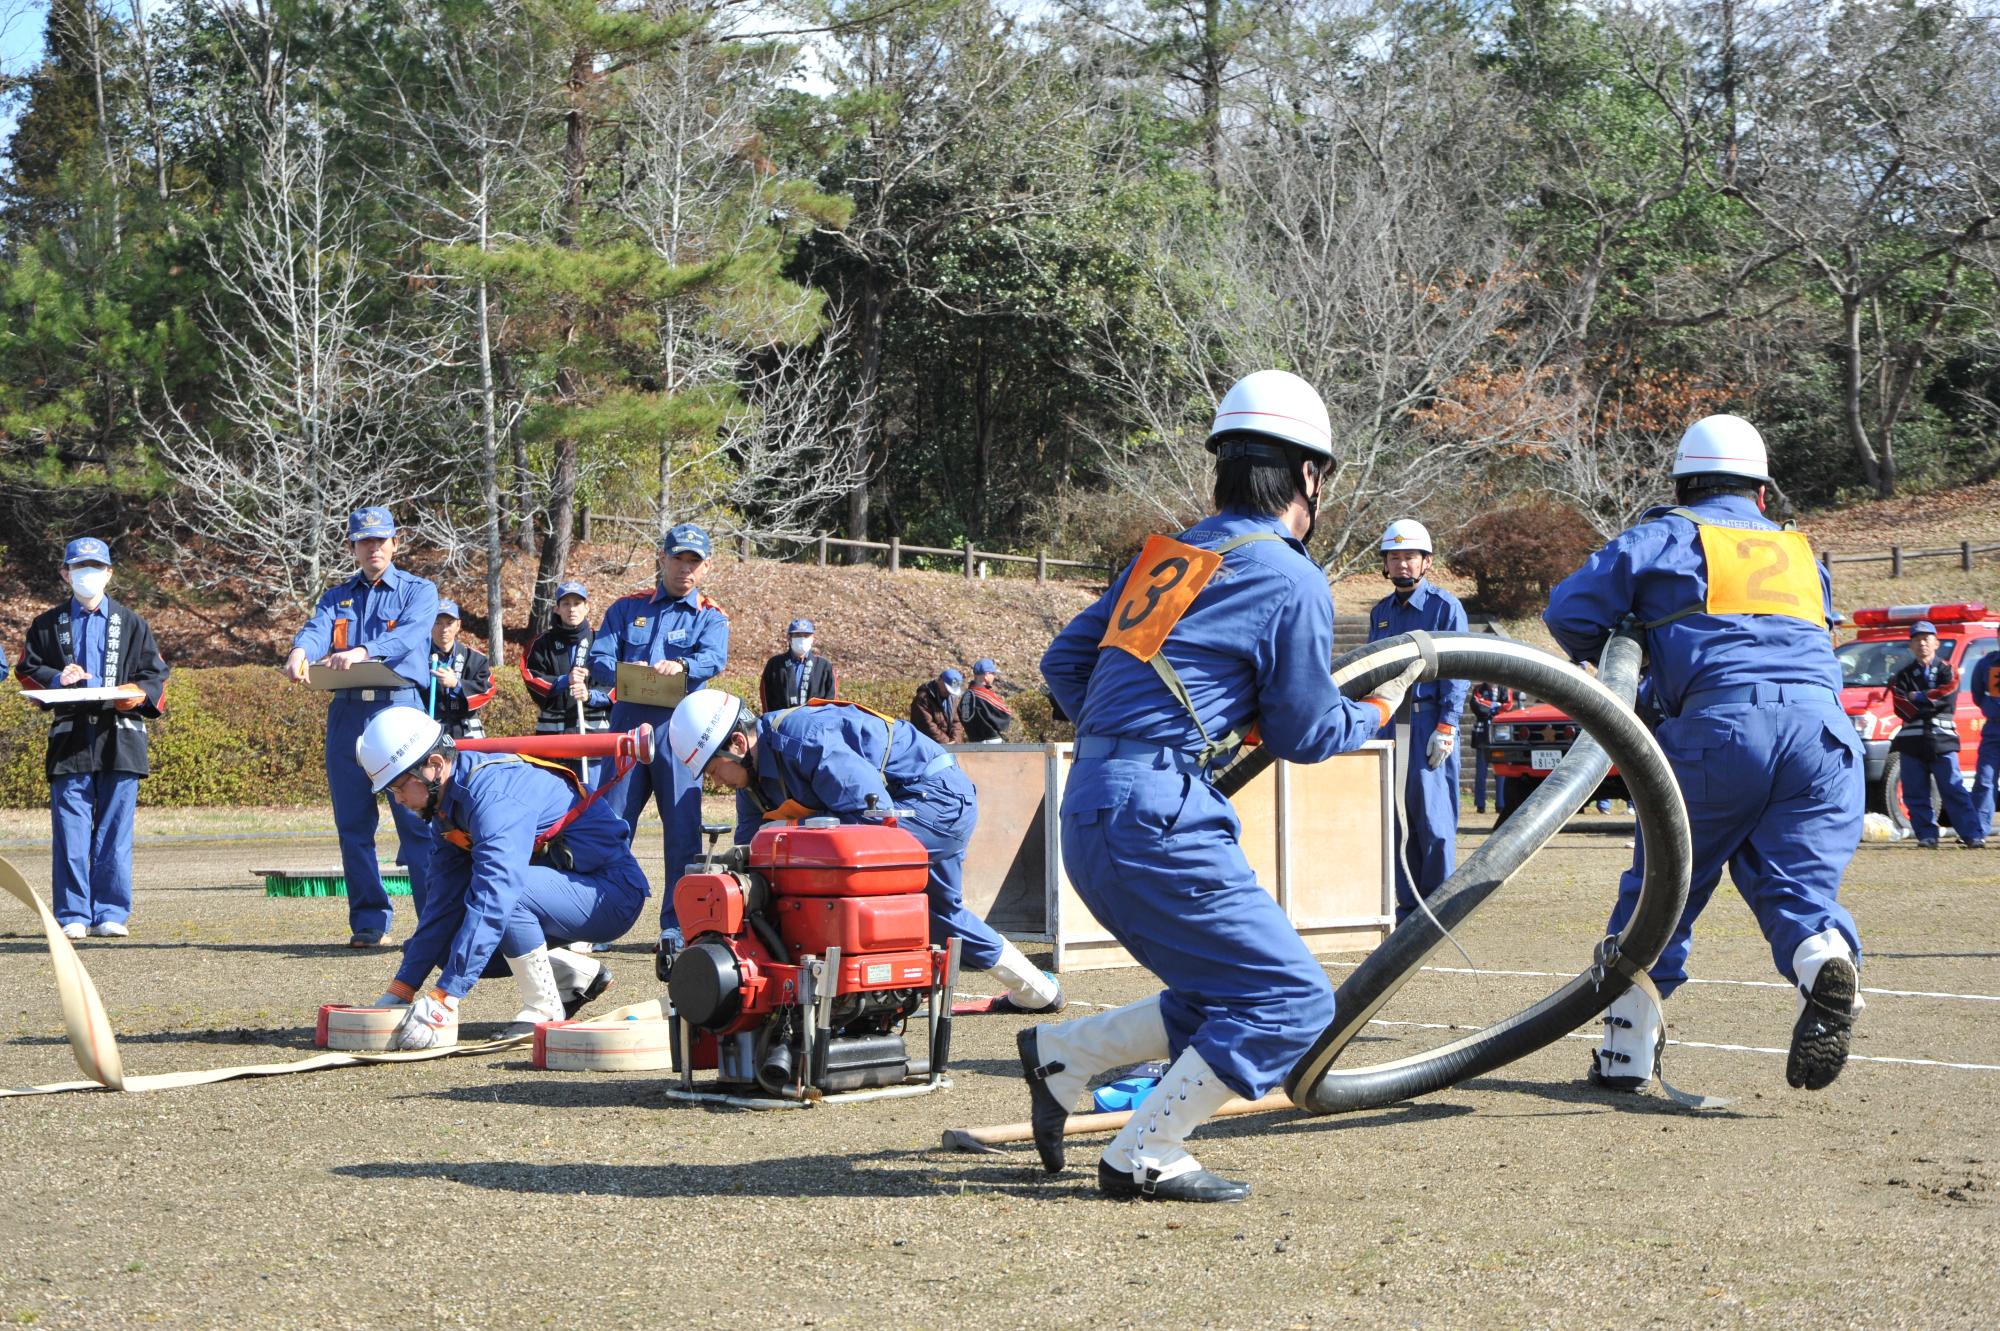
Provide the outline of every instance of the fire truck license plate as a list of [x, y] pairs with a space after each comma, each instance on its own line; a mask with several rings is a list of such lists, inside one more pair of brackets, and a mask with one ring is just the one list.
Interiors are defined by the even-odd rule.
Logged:
[[1538, 770], [1552, 770], [1558, 765], [1564, 756], [1562, 750], [1552, 749], [1533, 749], [1531, 753], [1531, 766]]

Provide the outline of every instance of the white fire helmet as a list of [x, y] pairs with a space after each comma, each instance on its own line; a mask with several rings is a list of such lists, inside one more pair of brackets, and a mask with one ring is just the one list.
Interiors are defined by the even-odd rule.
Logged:
[[1282, 370], [1262, 370], [1242, 378], [1230, 388], [1218, 406], [1207, 441], [1210, 452], [1217, 451], [1220, 437], [1237, 432], [1258, 433], [1297, 447], [1311, 456], [1331, 462], [1334, 457], [1328, 413], [1318, 393], [1302, 378]]
[[1735, 476], [1769, 485], [1767, 448], [1758, 431], [1748, 422], [1734, 415], [1718, 414], [1699, 419], [1685, 431], [1678, 444], [1672, 474], [1675, 478], [1715, 474]]
[[668, 725], [668, 747], [675, 760], [692, 776], [697, 779], [733, 731], [743, 710], [743, 703], [735, 696], [716, 689], [702, 689], [688, 695], [676, 706]]
[[355, 755], [370, 782], [372, 792], [378, 794], [426, 758], [436, 746], [442, 734], [442, 726], [422, 710], [408, 706], [392, 706], [383, 710], [371, 719], [356, 742]]
[[1396, 519], [1389, 523], [1381, 539], [1380, 552], [1385, 554], [1400, 551], [1419, 551], [1426, 554], [1434, 554], [1434, 545], [1430, 534], [1423, 524], [1413, 519]]

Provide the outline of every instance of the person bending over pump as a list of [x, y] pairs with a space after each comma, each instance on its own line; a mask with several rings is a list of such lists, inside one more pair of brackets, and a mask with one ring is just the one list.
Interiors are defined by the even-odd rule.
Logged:
[[914, 728], [857, 704], [825, 700], [759, 717], [732, 695], [710, 690], [689, 696], [676, 710], [668, 728], [669, 749], [682, 767], [737, 792], [736, 845], [746, 846], [763, 822], [829, 814], [849, 823], [893, 814], [929, 851], [928, 897], [931, 942], [962, 939], [961, 964], [968, 969], [990, 971], [1007, 991], [998, 1011], [1059, 1011], [1065, 1004], [1060, 985], [964, 905], [961, 890], [963, 859], [977, 820], [977, 790], [952, 756]]
[[[1836, 899], [1842, 875], [1860, 840], [1864, 807], [1863, 752], [1839, 698], [1842, 678], [1828, 632], [1830, 582], [1803, 534], [1780, 528], [1764, 516], [1768, 470], [1765, 443], [1752, 425], [1733, 415], [1698, 420], [1681, 437], [1673, 470], [1679, 505], [1651, 510], [1554, 589], [1544, 619], [1556, 639], [1575, 660], [1595, 659], [1614, 630], [1631, 617], [1644, 629], [1648, 659], [1640, 693], [1662, 716], [1655, 732], [1687, 804], [1693, 854], [1687, 907], [1650, 974], [1663, 997], [1685, 982], [1691, 928], [1717, 886], [1724, 866], [1756, 916], [1779, 972], [1797, 987], [1799, 1005], [1787, 1065], [1788, 1084], [1817, 1091], [1834, 1081], [1846, 1061], [1853, 1018], [1859, 1011], [1857, 927]], [[1641, 1091], [1653, 1077], [1665, 1039], [1658, 1010], [1645, 993], [1632, 989], [1611, 1003], [1589, 1080], [1617, 1091]], [[1607, 928], [1616, 935], [1630, 918], [1639, 894], [1646, 850], [1640, 837]]]
[[1060, 808], [1064, 867], [1092, 914], [1167, 987], [1161, 994], [1115, 1010], [1019, 1032], [1018, 1050], [1031, 1095], [1034, 1137], [1048, 1171], [1063, 1167], [1063, 1120], [1096, 1073], [1171, 1056], [1169, 1071], [1103, 1153], [1098, 1166], [1099, 1191], [1117, 1199], [1237, 1201], [1250, 1189], [1202, 1169], [1182, 1145], [1190, 1131], [1235, 1095], [1256, 1099], [1278, 1084], [1334, 1017], [1333, 985], [1272, 896], [1259, 886], [1239, 844], [1239, 819], [1210, 779], [1256, 731], [1280, 758], [1309, 763], [1355, 749], [1372, 739], [1423, 671], [1416, 663], [1367, 701], [1351, 702], [1332, 683], [1333, 616], [1326, 578], [1305, 551], [1333, 453], [1326, 411], [1316, 391], [1291, 373], [1262, 370], [1232, 386], [1216, 413], [1207, 446], [1215, 454], [1214, 515], [1177, 537], [1151, 536], [1137, 559], [1099, 601], [1061, 630], [1040, 664], [1055, 702], [1076, 721], [1075, 759]]
[[[612, 805], [585, 791], [576, 775], [558, 764], [524, 755], [459, 751], [437, 722], [414, 707], [388, 707], [371, 720], [356, 744], [356, 758], [374, 792], [383, 792], [431, 824], [436, 834], [427, 907], [417, 928], [404, 944], [401, 965], [378, 1005], [412, 1004], [394, 1035], [393, 1048], [418, 1049], [455, 1044], [459, 1002], [498, 955], [516, 977], [523, 1006], [505, 1032], [510, 1038], [531, 1032], [537, 1023], [569, 1017], [611, 985], [609, 968], [560, 947], [572, 941], [611, 942], [626, 933], [638, 918], [650, 888], [629, 847], [628, 827]], [[437, 986], [418, 994], [433, 969], [442, 969]]]

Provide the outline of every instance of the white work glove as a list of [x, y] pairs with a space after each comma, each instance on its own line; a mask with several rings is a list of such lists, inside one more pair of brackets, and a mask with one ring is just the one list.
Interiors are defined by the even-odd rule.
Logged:
[[377, 1008], [387, 1008], [408, 1006], [411, 1000], [401, 996], [392, 991], [385, 991], [371, 1006]]
[[1427, 766], [1434, 771], [1441, 765], [1450, 754], [1455, 746], [1455, 727], [1439, 723], [1430, 738], [1427, 747]]
[[458, 999], [445, 993], [440, 989], [433, 989], [417, 998], [392, 1035], [391, 1048], [399, 1050], [418, 1050], [450, 1046], [457, 1042], [458, 1013]]
[[1408, 691], [1418, 683], [1424, 668], [1421, 660], [1410, 664], [1403, 673], [1380, 686], [1363, 701], [1379, 704], [1384, 713], [1385, 723], [1399, 709]]

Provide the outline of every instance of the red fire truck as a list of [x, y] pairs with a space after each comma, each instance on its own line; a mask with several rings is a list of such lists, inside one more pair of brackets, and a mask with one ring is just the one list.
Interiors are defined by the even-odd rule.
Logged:
[[[1856, 637], [1834, 649], [1843, 677], [1842, 702], [1865, 749], [1868, 809], [1886, 813], [1900, 828], [1908, 825], [1899, 790], [1900, 764], [1888, 750], [1899, 725], [1890, 699], [1888, 681], [1909, 660], [1908, 625], [1927, 619], [1939, 631], [1939, 656], [1960, 670], [1955, 719], [1961, 743], [1959, 765], [1962, 783], [1971, 786], [1983, 718], [1969, 695], [1971, 667], [2000, 644], [2000, 621], [1980, 602], [1863, 608], [1851, 616]], [[1562, 758], [1577, 735], [1577, 725], [1556, 708], [1531, 701], [1527, 705], [1499, 714], [1492, 725], [1491, 765], [1500, 783], [1500, 808], [1517, 807]], [[1614, 769], [1595, 798], [1625, 798], [1625, 791]]]

